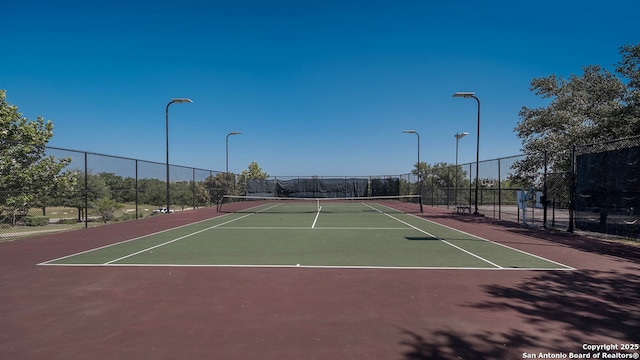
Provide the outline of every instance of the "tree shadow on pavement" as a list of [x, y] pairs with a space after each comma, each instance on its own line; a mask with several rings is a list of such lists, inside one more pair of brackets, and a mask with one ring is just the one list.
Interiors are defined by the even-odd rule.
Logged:
[[454, 359], [513, 359], [513, 348], [532, 347], [536, 345], [535, 340], [523, 332], [516, 330], [504, 336], [492, 333], [483, 333], [472, 336], [459, 334], [453, 331], [437, 331], [425, 336], [403, 329], [403, 334], [407, 339], [400, 344], [410, 347], [403, 355], [405, 360], [432, 360], [441, 359], [445, 360]]
[[596, 254], [621, 258], [637, 262], [640, 258], [640, 246], [634, 246], [598, 238], [592, 236], [564, 231], [528, 226], [515, 222], [504, 220], [495, 219], [490, 217], [467, 215], [469, 216], [463, 216], [453, 213], [439, 213], [437, 214], [430, 214], [425, 217], [431, 220], [454, 220], [466, 224], [470, 224], [484, 226], [495, 226], [507, 232], [536, 238], [567, 246], [584, 251]]
[[402, 330], [404, 340], [400, 343], [409, 348], [403, 355], [405, 359], [522, 359], [524, 352], [581, 352], [583, 343], [638, 343], [638, 330], [640, 326], [640, 313], [638, 306], [638, 295], [640, 291], [640, 268], [634, 265], [618, 270], [557, 271], [537, 273], [514, 286], [490, 284], [484, 286], [486, 297], [478, 301], [473, 301], [461, 306], [474, 308], [481, 312], [489, 311], [514, 320], [495, 327], [495, 325], [480, 333], [470, 333], [462, 329], [437, 329], [422, 333], [418, 330]]

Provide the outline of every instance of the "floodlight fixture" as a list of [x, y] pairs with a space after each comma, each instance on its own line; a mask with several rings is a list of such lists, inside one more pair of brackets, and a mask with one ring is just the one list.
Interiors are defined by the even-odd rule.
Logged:
[[475, 93], [476, 92], [457, 92], [452, 96], [455, 97], [470, 98], [474, 97]]
[[170, 103], [182, 103], [186, 102], [190, 103], [194, 102], [190, 99], [188, 98], [172, 98], [172, 99]]

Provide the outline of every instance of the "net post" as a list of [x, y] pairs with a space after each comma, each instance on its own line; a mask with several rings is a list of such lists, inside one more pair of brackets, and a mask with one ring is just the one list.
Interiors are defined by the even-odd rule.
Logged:
[[424, 213], [423, 211], [422, 194], [420, 194], [418, 198], [419, 201], [419, 205], [420, 213]]

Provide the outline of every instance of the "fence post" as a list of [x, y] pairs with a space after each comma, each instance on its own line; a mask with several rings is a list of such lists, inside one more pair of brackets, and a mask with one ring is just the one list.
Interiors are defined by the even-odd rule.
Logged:
[[138, 177], [139, 177], [138, 172], [138, 161], [136, 158], [135, 163], [135, 220], [139, 219], [139, 196]]
[[498, 219], [501, 220], [501, 206], [502, 202], [501, 183], [501, 159], [498, 159]]
[[195, 177], [195, 168], [192, 168], [192, 188], [193, 204], [193, 208], [191, 209], [195, 210], [196, 208], [196, 196]]
[[472, 187], [473, 183], [472, 176], [472, 165], [473, 164], [469, 163], [469, 206], [471, 206], [472, 202]]
[[569, 199], [569, 221], [568, 232], [574, 232], [574, 222], [575, 200], [575, 181], [576, 163], [575, 165], [576, 159], [576, 147], [577, 146], [573, 145], [571, 151], [571, 164], [570, 183], [569, 192], [570, 190]]
[[548, 153], [546, 149], [544, 152], [544, 163], [543, 186], [543, 194], [542, 198], [543, 206], [543, 228], [547, 230], [547, 199], [548, 193], [547, 195], [548, 189], [547, 183], [548, 161]]
[[85, 214], [85, 228], [88, 228], [88, 191], [89, 193], [88, 184], [88, 153], [84, 151], [84, 161], [85, 189], [84, 199], [85, 201], [85, 210], [84, 208]]

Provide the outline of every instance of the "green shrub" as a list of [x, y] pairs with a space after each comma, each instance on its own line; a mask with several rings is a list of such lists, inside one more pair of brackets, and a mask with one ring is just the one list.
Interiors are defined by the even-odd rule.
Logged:
[[116, 219], [118, 221], [124, 221], [131, 220], [135, 219], [135, 213], [125, 213]]
[[58, 223], [61, 224], [69, 225], [76, 224], [78, 222], [77, 219], [60, 219]]
[[24, 218], [24, 224], [27, 226], [46, 226], [49, 222], [49, 217], [45, 216], [28, 216]]

